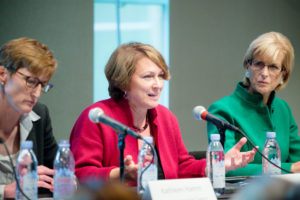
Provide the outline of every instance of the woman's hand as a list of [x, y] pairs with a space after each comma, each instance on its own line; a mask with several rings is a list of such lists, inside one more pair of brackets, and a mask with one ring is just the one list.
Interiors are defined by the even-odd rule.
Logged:
[[137, 175], [138, 165], [134, 163], [133, 159], [132, 161], [132, 156], [128, 155], [124, 160], [125, 169], [124, 171], [124, 175], [125, 181], [137, 181]]
[[300, 171], [300, 161], [293, 163], [291, 167], [291, 172], [295, 173], [299, 173]]
[[4, 192], [4, 199], [13, 199], [15, 198], [16, 188], [16, 181], [13, 182], [9, 184], [5, 185]]
[[[52, 176], [54, 175], [54, 170], [52, 169], [50, 169], [42, 165], [41, 165], [37, 167], [37, 171], [39, 179], [38, 180], [38, 187], [41, 187], [46, 188], [53, 192], [53, 180]], [[11, 183], [6, 185], [4, 191], [4, 197], [7, 198], [15, 198], [16, 188], [16, 183], [15, 181]]]
[[[132, 159], [132, 156], [129, 155], [125, 157], [124, 162], [124, 176], [125, 182], [136, 181], [137, 181], [137, 170], [138, 168], [137, 163], [136, 165]], [[110, 179], [115, 180], [120, 179], [120, 168], [115, 168], [113, 169], [112, 169], [109, 175]]]
[[250, 151], [244, 152], [240, 152], [240, 150], [242, 147], [247, 141], [248, 140], [244, 137], [242, 138], [241, 138], [239, 142], [226, 153], [225, 158], [225, 165], [226, 171], [231, 171], [241, 167], [245, 167], [247, 164], [253, 161], [255, 153], [256, 153], [256, 149], [254, 148]]
[[49, 189], [52, 193], [54, 188], [53, 181], [53, 176], [55, 172], [54, 170], [46, 167], [42, 165], [41, 165], [37, 167], [37, 171], [39, 179], [38, 180], [38, 187], [41, 187]]

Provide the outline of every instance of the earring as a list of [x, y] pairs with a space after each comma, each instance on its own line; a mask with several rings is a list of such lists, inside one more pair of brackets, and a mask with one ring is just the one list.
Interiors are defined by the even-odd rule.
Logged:
[[126, 100], [128, 98], [127, 95], [127, 91], [125, 91], [123, 96]]
[[280, 84], [281, 86], [284, 82], [282, 78], [281, 77]]
[[245, 77], [248, 78], [249, 78], [249, 72], [247, 70], [245, 73]]

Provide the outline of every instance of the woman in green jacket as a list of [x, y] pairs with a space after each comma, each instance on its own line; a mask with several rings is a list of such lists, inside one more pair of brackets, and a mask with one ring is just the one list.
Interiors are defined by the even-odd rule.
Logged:
[[[280, 33], [274, 32], [270, 32], [261, 35], [250, 44], [244, 57], [245, 79], [243, 82], [239, 82], [233, 94], [223, 98], [212, 104], [209, 108], [209, 112], [225, 120], [234, 125], [244, 132], [256, 146], [257, 145], [261, 151], [266, 140], [266, 132], [271, 131], [276, 133], [276, 138], [281, 150], [281, 166], [285, 169], [294, 172], [300, 172], [300, 139], [298, 135], [298, 129], [289, 106], [285, 101], [276, 97], [276, 91], [285, 87], [289, 79], [294, 63], [294, 51], [289, 39]], [[254, 161], [245, 167], [227, 173], [227, 176], [256, 175], [262, 173], [262, 160], [261, 155], [256, 154]], [[242, 136], [239, 134], [226, 130], [224, 138], [224, 148], [227, 152]], [[209, 123], [207, 127], [208, 135], [218, 132], [215, 126]], [[241, 151], [247, 151], [253, 148], [248, 142]]]

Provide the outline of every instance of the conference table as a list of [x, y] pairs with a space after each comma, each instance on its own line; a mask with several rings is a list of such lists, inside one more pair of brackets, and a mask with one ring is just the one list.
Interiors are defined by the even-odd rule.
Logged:
[[[273, 185], [273, 187], [280, 187], [274, 190], [273, 189], [273, 193], [277, 193], [281, 195], [285, 195], [284, 194], [283, 190], [287, 190], [293, 188], [300, 189], [300, 173], [293, 173], [289, 174], [286, 174], [266, 176], [261, 175], [255, 176], [245, 177], [247, 176], [231, 177], [226, 177], [226, 193], [216, 198], [220, 200], [227, 199], [231, 199], [233, 195], [239, 192], [240, 190], [241, 194], [243, 194], [247, 193], [250, 195], [255, 196], [252, 192], [259, 192], [257, 193], [264, 191], [268, 186], [266, 185]], [[299, 199], [299, 196], [297, 196], [297, 199]], [[299, 194], [300, 196], [300, 191]]]
[[246, 185], [247, 185], [252, 178], [250, 177], [243, 176], [239, 176], [237, 177], [226, 177], [226, 183], [225, 194], [221, 194], [223, 195], [217, 197], [217, 199], [223, 200], [224, 199], [230, 199], [234, 193], [235, 193], [245, 186]]
[[[240, 191], [245, 190], [243, 191], [248, 191], [250, 185], [253, 184], [257, 184], [259, 188], [261, 184], [263, 179], [268, 177], [258, 176], [253, 176], [249, 177], [245, 176], [239, 176], [237, 177], [226, 177], [226, 186], [225, 193], [220, 196], [217, 196], [217, 199], [220, 200], [231, 199], [234, 195]], [[283, 175], [271, 176], [271, 178], [278, 178], [288, 181], [294, 184], [299, 184], [300, 186], [300, 173], [298, 174], [287, 174]], [[44, 196], [39, 196], [39, 199], [46, 200], [51, 200], [54, 198], [50, 197]], [[131, 188], [135, 191], [136, 191], [136, 188]], [[272, 181], [274, 182], [275, 179]]]

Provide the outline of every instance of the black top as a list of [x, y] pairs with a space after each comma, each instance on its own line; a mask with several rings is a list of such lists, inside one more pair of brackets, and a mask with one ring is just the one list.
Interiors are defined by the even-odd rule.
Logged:
[[156, 147], [155, 148], [157, 154], [157, 158], [158, 164], [157, 162], [158, 176], [159, 181], [161, 179], [165, 179], [164, 173], [162, 167], [158, 151]]
[[[36, 156], [38, 161], [38, 165], [43, 165], [49, 168], [53, 169], [54, 160], [58, 147], [57, 143], [53, 135], [52, 130], [51, 120], [49, 114], [48, 108], [43, 104], [39, 103], [35, 103], [37, 104], [33, 107], [33, 110], [36, 114], [40, 116], [39, 120], [33, 122], [33, 126], [26, 140], [31, 140], [33, 143], [33, 150]], [[48, 189], [43, 188], [39, 188], [39, 195], [41, 194], [48, 193], [52, 194], [51, 193]]]

